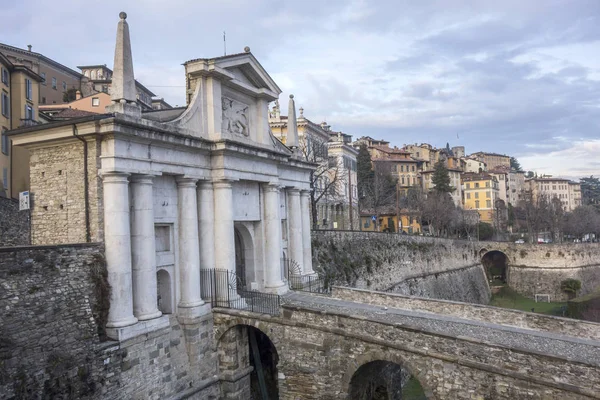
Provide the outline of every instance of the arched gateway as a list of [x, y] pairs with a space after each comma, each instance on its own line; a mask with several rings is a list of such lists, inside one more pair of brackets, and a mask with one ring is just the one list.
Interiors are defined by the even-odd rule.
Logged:
[[222, 393], [224, 398], [254, 399], [279, 399], [277, 365], [279, 361], [278, 353], [271, 339], [262, 331], [254, 327], [246, 325], [236, 325], [228, 330], [219, 337], [217, 345], [219, 360], [219, 370], [222, 375], [236, 377], [236, 383], [226, 379], [222, 381], [221, 386]]
[[491, 286], [502, 286], [508, 282], [509, 264], [509, 258], [504, 252], [497, 250], [489, 250], [484, 249], [479, 253], [482, 257], [481, 262], [485, 270], [487, 279]]

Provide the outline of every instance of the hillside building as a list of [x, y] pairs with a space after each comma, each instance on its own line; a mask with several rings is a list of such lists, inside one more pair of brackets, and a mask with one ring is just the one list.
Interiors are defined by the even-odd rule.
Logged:
[[476, 173], [465, 173], [462, 177], [464, 196], [464, 210], [477, 210], [479, 214], [481, 222], [485, 222], [490, 224], [494, 224], [495, 208], [495, 201], [500, 197], [499, 190], [499, 184], [496, 177], [488, 173], [474, 174]]
[[42, 77], [29, 68], [23, 65], [13, 64], [8, 57], [0, 52], [0, 112], [0, 196], [14, 198], [18, 198], [19, 192], [26, 191], [29, 186], [29, 155], [26, 149], [13, 146], [7, 131], [21, 127], [34, 125], [38, 124], [38, 104], [40, 85]]
[[510, 168], [510, 156], [495, 153], [483, 152], [475, 152], [468, 157], [476, 159], [485, 163], [487, 167], [487, 170], [491, 170], [497, 167], [506, 167]]

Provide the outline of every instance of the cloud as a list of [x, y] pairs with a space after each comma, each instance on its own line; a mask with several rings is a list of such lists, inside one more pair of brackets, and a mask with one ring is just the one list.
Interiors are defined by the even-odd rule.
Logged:
[[357, 136], [367, 135], [388, 140], [395, 145], [424, 140], [436, 146], [465, 145], [468, 152], [491, 151], [519, 156], [524, 168], [588, 173], [599, 166], [589, 163], [572, 168], [566, 158], [577, 154], [599, 138], [600, 126], [600, 3], [596, 0], [504, 0], [424, 0], [417, 2], [410, 0], [306, 0], [300, 4], [273, 0], [200, 2], [181, 0], [105, 0], [102, 7], [91, 9], [87, 3], [75, 0], [9, 2], [0, 9], [0, 17], [5, 23], [2, 41], [24, 48], [30, 43], [39, 52], [72, 68], [84, 64], [112, 64], [117, 15], [123, 9], [129, 14], [136, 77], [147, 87], [172, 104], [185, 105], [185, 83], [182, 62], [193, 58], [223, 55], [223, 31], [227, 31], [227, 53], [239, 52], [247, 45], [283, 90], [281, 105], [285, 113], [287, 94], [294, 93], [297, 104], [303, 106], [307, 117], [319, 122], [324, 118], [336, 128]]

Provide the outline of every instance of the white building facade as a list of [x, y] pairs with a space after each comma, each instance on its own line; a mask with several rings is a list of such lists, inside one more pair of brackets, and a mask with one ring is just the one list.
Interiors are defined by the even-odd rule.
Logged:
[[[272, 136], [268, 121], [268, 103], [277, 99], [281, 91], [247, 47], [243, 53], [210, 59], [198, 59], [185, 62], [188, 102], [187, 108], [142, 113], [137, 103], [128, 27], [125, 13], [120, 13], [111, 92], [112, 105], [107, 108], [107, 114], [19, 130], [13, 137], [14, 144], [29, 148], [34, 165], [32, 188], [38, 199], [32, 218], [34, 244], [44, 244], [92, 241], [104, 242], [109, 282], [112, 288], [107, 326], [108, 336], [122, 340], [169, 324], [165, 314], [176, 314], [183, 321], [197, 319], [211, 311], [201, 284], [207, 270], [222, 270], [239, 277], [245, 289], [281, 293], [288, 291], [287, 274], [281, 259], [292, 258], [299, 268], [295, 274], [312, 276], [309, 200], [311, 166]], [[68, 227], [69, 237], [51, 235], [64, 215], [79, 215], [86, 222]], [[58, 175], [71, 177], [64, 187], [57, 187], [49, 178]]]

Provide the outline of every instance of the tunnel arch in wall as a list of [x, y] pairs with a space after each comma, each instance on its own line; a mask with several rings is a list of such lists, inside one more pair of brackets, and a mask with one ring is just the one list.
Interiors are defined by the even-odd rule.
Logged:
[[[433, 391], [428, 388], [424, 379], [413, 371], [404, 360], [390, 352], [369, 352], [356, 358], [348, 368], [342, 380], [342, 392], [346, 394], [348, 400], [361, 399], [369, 400], [374, 399], [399, 399], [406, 398], [406, 390], [416, 390], [419, 394], [419, 398], [434, 399]], [[403, 387], [400, 382], [405, 383]]]
[[506, 253], [500, 250], [493, 250], [483, 249], [480, 251], [481, 263], [484, 268], [485, 274], [490, 286], [500, 286], [508, 284], [510, 260]]

